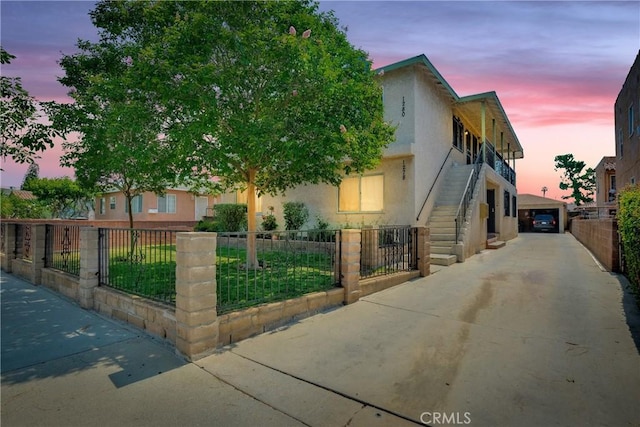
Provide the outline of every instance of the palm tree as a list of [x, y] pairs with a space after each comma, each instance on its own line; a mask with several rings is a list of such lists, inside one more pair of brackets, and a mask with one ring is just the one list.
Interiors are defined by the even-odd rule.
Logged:
[[541, 190], [543, 194], [543, 197], [545, 197], [546, 193], [548, 190], [549, 189], [545, 186], [543, 186]]

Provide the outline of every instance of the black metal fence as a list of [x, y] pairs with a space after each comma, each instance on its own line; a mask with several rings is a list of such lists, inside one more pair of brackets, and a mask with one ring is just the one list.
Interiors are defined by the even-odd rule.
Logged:
[[[257, 304], [297, 297], [307, 293], [330, 289], [338, 285], [340, 266], [340, 230], [311, 230], [258, 233], [218, 233], [217, 238], [216, 280], [217, 284], [217, 300], [218, 312], [222, 313]], [[250, 238], [255, 238], [255, 259], [248, 255], [247, 245]]]
[[80, 227], [69, 225], [55, 225], [47, 224], [45, 235], [45, 267], [53, 268], [79, 277], [80, 267]]
[[362, 229], [360, 268], [360, 278], [367, 278], [392, 274], [404, 271], [409, 271], [417, 269], [417, 228], [406, 226], [388, 226], [380, 228]]
[[177, 231], [166, 230], [120, 229], [99, 228], [99, 284], [165, 303], [175, 304], [176, 238]]

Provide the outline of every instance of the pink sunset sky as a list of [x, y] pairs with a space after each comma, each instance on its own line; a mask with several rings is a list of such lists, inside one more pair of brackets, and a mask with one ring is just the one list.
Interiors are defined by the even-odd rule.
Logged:
[[[424, 53], [460, 96], [495, 90], [524, 149], [525, 158], [516, 162], [518, 192], [540, 195], [542, 186], [548, 187], [547, 197], [559, 199], [563, 194], [559, 189], [560, 173], [554, 171], [554, 156], [569, 153], [593, 168], [603, 156], [615, 155], [613, 107], [618, 94], [640, 47], [640, 2], [548, 1], [423, 1], [419, 2], [387, 1], [320, 2], [320, 10], [334, 10], [353, 45], [368, 52], [376, 68]], [[38, 100], [68, 102], [65, 88], [56, 81], [63, 74], [57, 63], [62, 54], [74, 53], [77, 39], [97, 40], [97, 33], [88, 16], [94, 2], [40, 2], [3, 0], [0, 4], [2, 47], [17, 57], [11, 65], [2, 67], [2, 76], [21, 76], [24, 87]], [[41, 177], [73, 176], [73, 170], [59, 167], [60, 146], [42, 153], [38, 161]], [[1, 187], [20, 186], [27, 168], [6, 159], [2, 162]]]

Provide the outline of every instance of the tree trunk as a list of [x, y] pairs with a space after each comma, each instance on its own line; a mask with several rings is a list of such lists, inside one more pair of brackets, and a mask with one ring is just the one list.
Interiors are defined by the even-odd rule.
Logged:
[[258, 268], [256, 241], [256, 233], [257, 229], [256, 218], [256, 197], [257, 199], [255, 184], [254, 179], [255, 181], [256, 169], [250, 169], [249, 172], [247, 192], [247, 212], [248, 218], [247, 226], [248, 224], [247, 245], [247, 269], [254, 269]]

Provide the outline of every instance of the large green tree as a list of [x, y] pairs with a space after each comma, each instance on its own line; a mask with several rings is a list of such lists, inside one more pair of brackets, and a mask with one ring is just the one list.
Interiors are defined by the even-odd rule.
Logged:
[[558, 155], [554, 158], [556, 171], [561, 170], [563, 171], [559, 188], [563, 190], [567, 190], [571, 191], [571, 195], [564, 195], [561, 199], [568, 199], [573, 198], [577, 207], [585, 203], [592, 202], [596, 184], [595, 179], [595, 172], [593, 168], [588, 168], [585, 170], [586, 164], [582, 161], [576, 160], [572, 154], [566, 154], [562, 155]]
[[92, 194], [87, 190], [82, 188], [74, 181], [68, 177], [60, 177], [56, 178], [32, 178], [27, 181], [23, 187], [24, 190], [30, 191], [37, 197], [40, 202], [50, 210], [51, 214], [54, 218], [65, 218], [75, 216], [82, 213], [86, 213], [87, 205], [91, 203]]
[[[310, 1], [254, 2], [125, 2], [100, 2], [93, 13], [94, 22], [101, 30], [101, 42], [116, 45], [136, 45], [137, 50], [121, 51], [131, 63], [128, 71], [137, 88], [156, 102], [159, 109], [166, 117], [165, 130], [184, 176], [207, 183], [213, 175], [220, 176], [226, 188], [248, 189], [248, 230], [256, 231], [256, 196], [263, 193], [275, 194], [304, 183], [328, 183], [337, 186], [345, 174], [360, 173], [377, 165], [385, 146], [393, 140], [394, 128], [383, 121], [382, 91], [376, 81], [367, 53], [351, 46], [333, 14], [319, 12], [317, 4]], [[254, 240], [249, 238], [248, 266], [256, 266]]]
[[[57, 134], [55, 129], [46, 124], [40, 112], [41, 105], [22, 87], [22, 83], [20, 77], [8, 77], [3, 74], [0, 78], [0, 158], [11, 157], [16, 163], [31, 163], [38, 157], [38, 153], [53, 145], [53, 139]], [[0, 64], [5, 68], [15, 57], [0, 46]]]
[[131, 55], [138, 47], [127, 39], [117, 43], [104, 35], [98, 43], [78, 42], [79, 53], [64, 56], [60, 62], [65, 74], [59, 81], [70, 89], [69, 95], [75, 102], [71, 104], [58, 105], [50, 110], [54, 124], [65, 136], [65, 153], [61, 159], [63, 165], [73, 167], [80, 186], [88, 191], [105, 192], [119, 191], [125, 196], [129, 215], [129, 225], [133, 228], [132, 199], [146, 192], [161, 194], [176, 181], [176, 172], [173, 166], [173, 150], [163, 133], [164, 117], [158, 110], [157, 104], [145, 94], [131, 77], [129, 72]]

